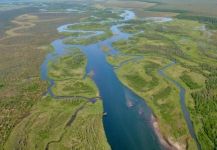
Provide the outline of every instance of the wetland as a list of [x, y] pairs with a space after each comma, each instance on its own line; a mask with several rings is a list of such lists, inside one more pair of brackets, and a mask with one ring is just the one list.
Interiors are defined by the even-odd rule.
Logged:
[[[5, 17], [0, 17], [0, 54], [0, 113], [0, 149], [88, 149], [127, 149], [132, 150], [142, 149], [215, 150], [217, 143], [216, 124], [216, 70], [217, 46], [216, 42], [217, 36], [215, 15], [206, 8], [198, 15], [199, 10], [190, 8], [183, 2], [155, 2], [93, 1], [86, 2], [72, 1], [63, 3], [56, 0], [47, 1], [43, 0], [30, 3], [26, 1], [1, 1], [0, 6], [0, 14]], [[184, 6], [177, 10], [176, 6]], [[205, 6], [209, 6], [208, 2]]]

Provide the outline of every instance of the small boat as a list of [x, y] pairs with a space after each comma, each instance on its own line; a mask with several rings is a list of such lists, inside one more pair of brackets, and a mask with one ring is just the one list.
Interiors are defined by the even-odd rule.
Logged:
[[92, 69], [87, 75], [91, 78], [94, 76], [94, 71]]
[[127, 106], [130, 107], [128, 108], [133, 107], [133, 105], [134, 105], [132, 101], [128, 99], [127, 102]]
[[103, 116], [107, 116], [107, 112], [103, 112]]

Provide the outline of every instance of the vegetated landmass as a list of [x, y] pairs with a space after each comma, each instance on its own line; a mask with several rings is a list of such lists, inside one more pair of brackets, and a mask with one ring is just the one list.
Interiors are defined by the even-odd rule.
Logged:
[[[102, 105], [100, 100], [93, 104], [85, 101], [88, 100], [79, 99], [75, 102], [70, 99], [64, 99], [63, 102], [49, 97], [50, 96], [42, 98], [47, 89], [48, 84], [40, 79], [40, 67], [47, 53], [53, 50], [49, 44], [54, 40], [63, 35], [57, 33], [56, 28], [65, 23], [68, 22], [72, 23], [88, 16], [79, 12], [76, 13], [58, 12], [59, 8], [64, 6], [71, 7], [67, 3], [59, 5], [59, 3], [55, 4], [47, 4], [50, 12], [39, 11], [39, 8], [25, 4], [25, 8], [13, 8], [0, 12], [4, 14], [5, 17], [1, 17], [1, 29], [4, 29], [4, 33], [0, 40], [0, 57], [1, 62], [0, 71], [0, 108], [1, 113], [0, 118], [0, 149], [6, 148], [11, 149], [15, 148], [28, 149], [34, 149], [46, 147], [47, 142], [58, 139], [63, 131], [67, 134], [72, 131], [66, 131], [67, 129], [79, 132], [74, 132], [74, 137], [81, 138], [82, 144], [77, 141], [74, 143], [76, 147], [85, 146], [92, 146], [88, 143], [91, 138], [95, 148], [99, 147], [103, 148], [103, 144], [105, 144], [105, 149], [109, 149], [109, 146], [102, 142], [96, 145], [98, 138], [106, 140], [104, 134], [102, 123]], [[87, 85], [77, 79], [76, 86], [80, 86], [84, 90], [83, 92], [89, 91], [90, 92], [83, 96], [91, 96], [90, 98], [98, 93], [91, 80], [86, 80]], [[85, 108], [78, 112], [76, 119], [76, 128], [72, 129], [70, 128], [76, 111], [85, 103]], [[94, 134], [83, 133], [84, 137], [89, 135], [92, 137], [82, 138], [79, 133], [88, 131]], [[88, 128], [91, 130], [82, 131], [78, 131], [77, 128], [83, 125], [84, 129]], [[78, 7], [81, 5], [76, 3], [72, 6]], [[87, 120], [88, 124], [84, 124], [83, 120]], [[86, 139], [86, 143], [84, 146], [83, 143]], [[41, 113], [42, 118], [38, 117]], [[53, 146], [51, 141], [50, 147]], [[89, 115], [94, 117], [88, 117]], [[54, 87], [55, 92], [56, 87]], [[72, 118], [70, 122], [70, 117]]]
[[214, 0], [205, 1], [203, 0], [191, 0], [187, 1], [171, 0], [144, 0], [149, 2], [157, 3], [158, 4], [153, 7], [146, 8], [148, 9], [148, 10], [160, 12], [171, 12], [184, 13], [186, 12], [192, 15], [195, 14], [193, 15], [211, 16], [215, 17], [217, 16], [216, 11], [216, 1]]
[[[37, 3], [32, 4], [6, 5], [0, 7], [0, 21], [1, 36], [0, 46], [0, 148], [11, 149], [68, 149], [72, 148], [81, 149], [110, 149], [105, 136], [102, 123], [102, 114], [103, 110], [101, 100], [91, 99], [98, 96], [98, 91], [90, 77], [83, 79], [86, 60], [85, 56], [78, 50], [74, 50], [70, 53], [49, 64], [49, 77], [55, 81], [52, 91], [57, 97], [43, 96], [49, 85], [40, 79], [40, 67], [46, 54], [53, 50], [49, 43], [62, 36], [82, 36], [86, 34], [76, 33], [57, 33], [56, 28], [62, 24], [82, 22], [90, 22], [90, 24], [71, 26], [71, 30], [95, 30], [104, 31], [104, 34], [88, 39], [71, 39], [64, 42], [72, 44], [87, 44], [94, 43], [112, 36], [109, 28], [110, 24], [102, 21], [110, 22], [120, 19], [119, 8], [132, 9], [141, 17], [166, 16], [173, 16], [174, 20], [170, 22], [158, 22], [141, 19], [135, 20], [122, 27], [122, 31], [135, 34], [127, 40], [120, 40], [112, 45], [121, 52], [118, 56], [108, 55], [108, 60], [117, 70], [117, 74], [121, 81], [131, 89], [146, 100], [157, 118], [162, 135], [170, 141], [179, 145], [184, 149], [196, 149], [195, 141], [191, 138], [182, 113], [179, 100], [179, 91], [175, 85], [160, 75], [158, 71], [174, 60], [175, 64], [164, 70], [167, 76], [181, 84], [186, 90], [186, 102], [201, 148], [205, 150], [211, 150], [217, 148], [217, 108], [216, 100], [217, 96], [217, 66], [216, 68], [217, 50], [216, 11], [212, 11], [215, 6], [213, 1], [196, 4], [204, 7], [202, 14], [200, 7], [190, 7], [184, 2], [177, 2], [171, 3], [166, 0], [158, 3], [134, 2], [110, 2], [88, 3], [91, 5], [82, 5], [83, 2], [55, 3], [47, 3], [43, 6]], [[117, 12], [110, 11], [116, 5]], [[190, 1], [193, 5], [197, 3]], [[74, 10], [70, 13], [72, 6]], [[106, 52], [110, 49], [104, 48]]]
[[[178, 19], [168, 22], [144, 21], [133, 21], [129, 22], [129, 25], [122, 27], [122, 31], [135, 34], [127, 40], [123, 40], [113, 43], [113, 46], [121, 52], [120, 56], [111, 57], [112, 55], [108, 56], [108, 61], [115, 66], [118, 66], [117, 71], [118, 76], [123, 83], [129, 87], [139, 95], [146, 99], [149, 105], [151, 106], [159, 121], [161, 132], [172, 141], [182, 144], [180, 145], [189, 149], [196, 149], [195, 144], [189, 133], [182, 114], [179, 99], [179, 92], [175, 85], [160, 75], [159, 70], [172, 62], [176, 62], [174, 64], [164, 70], [167, 76], [180, 83], [185, 88], [186, 92], [185, 96], [188, 109], [190, 112], [196, 134], [202, 149], [215, 149], [216, 145], [216, 117], [217, 119], [216, 108], [216, 88], [215, 84], [216, 76], [216, 62], [217, 46], [215, 41], [217, 32], [215, 30], [205, 23], [192, 20]], [[129, 62], [120, 64], [128, 59], [129, 55], [136, 57]]]
[[103, 34], [89, 38], [83, 39], [77, 39], [73, 38], [65, 40], [64, 43], [67, 44], [82, 45], [87, 45], [93, 43], [100, 42], [98, 41], [104, 40], [112, 36], [113, 35], [111, 31], [105, 31]]
[[93, 97], [97, 97], [97, 90], [93, 82], [88, 76], [83, 79], [85, 74], [85, 69], [87, 61], [85, 56], [84, 55], [81, 51], [77, 49], [73, 49], [71, 53], [66, 56], [58, 58], [55, 62], [51, 62], [49, 69], [49, 77], [54, 80], [55, 83], [52, 89], [53, 92], [55, 96], [82, 96], [91, 98]]
[[87, 60], [83, 53], [77, 49], [73, 49], [71, 53], [58, 59], [53, 63], [50, 64], [49, 73], [49, 77], [54, 80], [55, 84], [52, 90], [55, 96], [52, 97], [48, 96], [44, 97], [39, 103], [35, 105], [31, 114], [27, 117], [19, 124], [15, 128], [9, 137], [5, 145], [6, 149], [20, 148], [25, 149], [70, 149], [71, 147], [81, 149], [109, 149], [109, 146], [105, 137], [102, 121], [103, 110], [102, 109], [102, 101], [96, 98], [98, 92], [92, 80], [88, 77], [83, 81], [83, 77], [85, 73], [85, 68]]

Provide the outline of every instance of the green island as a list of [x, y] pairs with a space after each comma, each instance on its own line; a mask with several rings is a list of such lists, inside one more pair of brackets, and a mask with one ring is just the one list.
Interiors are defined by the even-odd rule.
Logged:
[[95, 43], [99, 41], [104, 40], [112, 36], [113, 34], [109, 31], [105, 31], [103, 34], [94, 36], [95, 37], [84, 39], [73, 39], [75, 38], [65, 40], [65, 44], [69, 44], [86, 45], [93, 43]]
[[95, 85], [88, 75], [85, 79], [84, 77], [85, 73], [85, 69], [87, 62], [87, 60], [84, 54], [78, 49], [70, 49], [70, 53], [65, 56], [58, 58], [55, 62], [51, 62], [49, 66], [49, 71], [48, 76], [55, 81], [55, 85], [52, 88], [54, 95], [59, 96], [82, 96], [90, 98], [99, 96], [98, 95], [98, 91]]
[[[90, 38], [72, 38], [64, 40], [65, 44], [83, 45], [87, 45], [89, 44], [98, 42], [106, 39], [112, 36], [113, 35], [111, 31], [110, 32], [110, 27], [111, 23], [86, 23], [88, 24], [84, 24], [72, 25], [67, 28], [73, 31], [73, 30], [75, 31], [77, 30], [88, 31], [85, 33], [86, 32], [82, 33], [83, 32], [77, 33], [79, 35], [78, 37], [86, 34], [87, 36], [92, 34], [96, 34], [96, 35]], [[94, 31], [100, 31], [99, 35], [98, 33], [97, 35]], [[68, 35], [72, 36], [73, 35], [69, 33], [70, 34], [65, 33], [67, 34], [64, 33], [64, 35]], [[94, 32], [90, 33], [87, 33], [91, 31], [93, 31]], [[77, 34], [75, 33], [77, 32], [73, 33], [73, 34]]]

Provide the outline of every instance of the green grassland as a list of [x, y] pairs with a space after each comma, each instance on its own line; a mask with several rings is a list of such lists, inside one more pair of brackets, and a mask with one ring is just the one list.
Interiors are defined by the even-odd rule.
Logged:
[[62, 32], [61, 34], [64, 36], [70, 36], [75, 38], [87, 35], [91, 34], [89, 33], [75, 32], [70, 33], [68, 32]]
[[[217, 17], [216, 10], [216, 1], [214, 0], [205, 1], [203, 0], [191, 0], [187, 1], [171, 0], [146, 0], [149, 2], [153, 2], [158, 4], [153, 7], [149, 8], [146, 9], [148, 10], [160, 12], [172, 12], [181, 13], [185, 13], [193, 15], [213, 16]], [[143, 1], [145, 0], [140, 0]]]
[[130, 60], [135, 58], [136, 56], [131, 55], [133, 56], [127, 55], [129, 56], [123, 55], [108, 55], [106, 59], [107, 59], [108, 62], [112, 65], [116, 67], [119, 67], [120, 64], [124, 62], [126, 62]]
[[96, 87], [93, 82], [88, 76], [84, 80], [85, 70], [87, 60], [84, 54], [78, 49], [71, 49], [72, 52], [68, 55], [58, 58], [55, 62], [51, 63], [49, 69], [49, 77], [55, 81], [55, 84], [53, 88], [52, 87], [53, 93], [57, 96], [79, 96], [92, 97], [96, 97], [98, 92]]
[[[90, 38], [73, 38], [67, 39], [63, 42], [67, 44], [72, 44], [87, 45], [92, 43], [96, 43], [97, 42], [108, 38], [112, 36], [113, 35], [111, 31], [110, 32], [110, 27], [111, 23], [97, 23], [91, 22], [93, 23], [82, 24], [82, 23], [69, 26], [69, 29], [72, 30], [92, 31], [103, 31], [104, 33], [99, 35], [93, 36]], [[64, 35], [75, 36], [77, 33], [78, 37], [82, 35], [87, 35], [92, 34], [94, 33], [88, 33], [77, 32], [73, 33], [63, 33]]]
[[108, 23], [97, 23], [91, 22], [93, 23], [85, 24], [78, 24], [72, 25], [68, 27], [70, 30], [78, 30], [95, 31], [95, 30], [100, 31], [104, 31], [109, 30], [110, 26], [110, 24]]
[[34, 107], [29, 116], [25, 118], [22, 122], [17, 125], [14, 129], [5, 145], [5, 149], [21, 149], [25, 150], [32, 149], [56, 149], [58, 150], [75, 148], [82, 149], [109, 149], [104, 133], [102, 122], [102, 102], [98, 101], [95, 103], [87, 103], [87, 101], [82, 99], [78, 100], [55, 100], [49, 97], [46, 97]]
[[[102, 122], [102, 102], [98, 101], [93, 104], [89, 103], [85, 100], [77, 98], [78, 102], [73, 98], [68, 98], [58, 101], [55, 99], [48, 97], [42, 98], [47, 88], [48, 84], [40, 79], [40, 67], [47, 53], [53, 51], [49, 43], [58, 38], [62, 37], [62, 35], [57, 33], [56, 28], [67, 22], [75, 23], [81, 19], [90, 17], [89, 14], [55, 12], [55, 13], [38, 12], [36, 8], [32, 8], [27, 5], [25, 8], [14, 9], [0, 12], [1, 16], [1, 22], [0, 26], [1, 30], [0, 43], [0, 97], [0, 150], [5, 146], [5, 149], [40, 149], [45, 146], [48, 141], [58, 139], [63, 129], [65, 124], [79, 107], [85, 103], [85, 109], [81, 112], [78, 115], [80, 119], [84, 118], [88, 123], [86, 124], [90, 130], [83, 130], [79, 132], [92, 132], [94, 128], [94, 134], [89, 137], [79, 139], [78, 135], [76, 141], [80, 140], [82, 144], [84, 143], [83, 139], [88, 143], [84, 145], [91, 147], [90, 143], [87, 139], [94, 139], [96, 144], [97, 141], [96, 137], [99, 137], [102, 148], [109, 149], [104, 133]], [[85, 94], [81, 92], [79, 95], [89, 97], [96, 97], [98, 94], [96, 87], [90, 77], [83, 80], [84, 70], [85, 68], [77, 68], [73, 70], [78, 72], [74, 76], [76, 79], [76, 87], [84, 92], [89, 91]], [[62, 73], [63, 77], [50, 75], [59, 83], [55, 85], [61, 85], [64, 81], [65, 83], [70, 75], [71, 80], [67, 82], [69, 86], [65, 93], [60, 93], [63, 87], [59, 88], [53, 87], [55, 94], [70, 96], [74, 93], [70, 93], [69, 88], [75, 89], [70, 83], [74, 83], [71, 77], [74, 72], [73, 71], [65, 72], [66, 75], [63, 74], [63, 70], [57, 67], [58, 71], [54, 69], [50, 73], [54, 72], [58, 74]], [[63, 66], [69, 69], [73, 66], [62, 64], [64, 63], [69, 63], [74, 58], [69, 57], [65, 62], [63, 57], [63, 62], [58, 64], [59, 67]], [[55, 6], [61, 7], [57, 4], [47, 4], [49, 8], [52, 7], [52, 11]], [[84, 67], [86, 64], [86, 58], [82, 56], [84, 64], [80, 65], [80, 67]], [[87, 113], [93, 116], [93, 120], [85, 115]], [[20, 21], [18, 17], [22, 18], [24, 15], [27, 19]], [[76, 124], [84, 124], [78, 120]], [[99, 144], [92, 148], [98, 149]], [[13, 34], [8, 34], [8, 31], [13, 31]], [[26, 23], [27, 27], [21, 28]], [[13, 23], [11, 21], [15, 22], [19, 22], [19, 24]], [[35, 18], [34, 20], [27, 17], [31, 17]], [[28, 28], [28, 24], [33, 25]], [[42, 118], [37, 118], [40, 114]], [[82, 147], [83, 149], [87, 149], [86, 147]]]
[[64, 149], [68, 148], [68, 149], [72, 148], [79, 149], [99, 149], [106, 150], [110, 149], [110, 147], [107, 142], [104, 131], [102, 121], [102, 113], [103, 109], [101, 100], [93, 104], [90, 103], [86, 105], [84, 109], [80, 111], [72, 126], [68, 129], [66, 133], [63, 137], [61, 142], [59, 143], [54, 143], [50, 145], [51, 149], [55, 149], [59, 150], [60, 149]]
[[109, 31], [106, 31], [102, 34], [101, 35], [93, 36], [90, 38], [85, 38], [81, 39], [77, 38], [71, 38], [64, 41], [65, 44], [69, 44], [80, 45], [87, 45], [93, 43], [100, 42], [98, 41], [104, 40], [112, 36], [113, 35], [111, 31], [107, 30]]
[[139, 60], [135, 62], [130, 62], [124, 65], [117, 70], [117, 75], [125, 85], [129, 87], [139, 95], [145, 99], [149, 105], [153, 110], [158, 119], [160, 127], [161, 134], [166, 137], [167, 137], [169, 141], [174, 142], [178, 142], [183, 149], [186, 145], [186, 140], [188, 143], [188, 148], [192, 150], [196, 148], [194, 143], [189, 134], [184, 118], [183, 118], [178, 96], [179, 92], [174, 85], [169, 82], [158, 75], [158, 70], [169, 62], [167, 59], [155, 56], [145, 55], [143, 60]]
[[7, 142], [5, 146], [6, 149], [11, 149], [15, 148], [20, 149], [37, 149], [37, 147], [40, 149], [45, 149], [46, 143], [48, 143], [52, 138], [54, 139], [58, 139], [58, 138], [61, 134], [62, 129], [63, 130], [66, 123], [70, 117], [75, 111], [78, 107], [84, 103], [84, 100], [68, 102], [63, 101], [59, 101], [53, 100], [54, 99], [47, 97], [49, 98], [45, 98], [33, 108], [33, 110], [29, 116], [25, 118], [22, 122], [15, 127]]
[[[4, 144], [12, 130], [19, 122], [29, 114], [31, 107], [35, 105], [40, 99], [46, 88], [47, 84], [40, 79], [39, 74], [39, 69], [40, 65], [43, 60], [45, 55], [50, 49], [48, 43], [58, 36], [54, 31], [53, 33], [54, 26], [49, 26], [50, 28], [45, 24], [50, 23], [50, 19], [45, 23], [42, 21], [43, 19], [39, 17], [38, 22], [31, 30], [25, 29], [25, 31], [19, 30], [20, 35], [15, 37], [5, 34], [1, 34], [0, 43], [0, 58], [1, 62], [0, 69], [0, 82], [1, 86], [0, 91], [0, 143], [0, 149], [2, 149]], [[22, 15], [31, 11], [34, 12], [28, 7], [25, 8], [7, 11], [2, 11], [1, 16], [3, 15], [1, 22], [6, 23], [14, 18], [16, 19], [17, 16]], [[19, 25], [11, 24], [6, 27], [15, 28]], [[57, 21], [52, 23], [55, 24], [61, 23]], [[28, 32], [30, 34], [28, 36], [24, 33]], [[43, 29], [39, 31], [40, 28], [43, 27]], [[7, 28], [3, 26], [3, 29]], [[39, 38], [39, 34], [42, 38]], [[31, 45], [27, 44], [31, 42]]]
[[[55, 62], [50, 62], [49, 67], [49, 77], [55, 81], [55, 85], [52, 89], [55, 96], [64, 96], [64, 99], [55, 99], [48, 96], [42, 99], [36, 106], [32, 108], [31, 114], [27, 116], [24, 120], [15, 127], [5, 145], [5, 149], [14, 149], [12, 148], [21, 149], [68, 149], [72, 148], [85, 149], [110, 149], [106, 139], [102, 122], [103, 111], [102, 102], [99, 100], [94, 103], [90, 102], [88, 98], [96, 97], [98, 93], [96, 86], [90, 78], [83, 79], [87, 60], [83, 53], [78, 49], [70, 49], [70, 53], [55, 60]], [[30, 90], [35, 90], [36, 86], [27, 87]]]
[[[62, 34], [66, 36], [72, 36], [77, 38], [75, 38], [66, 39], [64, 42], [67, 44], [75, 44], [86, 45], [100, 41], [112, 36], [113, 35], [110, 29], [113, 20], [118, 19], [118, 18], [112, 15], [117, 15], [118, 13], [113, 12], [110, 10], [103, 9], [103, 10], [96, 8], [92, 8], [88, 11], [90, 11], [91, 17], [86, 18], [82, 18], [80, 23], [69, 26], [67, 29], [77, 31], [75, 30], [82, 31], [94, 31], [93, 32], [93, 33], [83, 32], [75, 32], [71, 33], [63, 32]], [[105, 33], [95, 36], [90, 37], [92, 38], [78, 38], [76, 37], [87, 35], [95, 33], [94, 32], [95, 31], [102, 31]], [[111, 20], [106, 20], [109, 18], [108, 16], [109, 14], [111, 18], [109, 19]], [[103, 17], [106, 13], [107, 15], [106, 17], [103, 18]], [[96, 18], [94, 19], [89, 19], [91, 18]]]
[[[70, 22], [95, 22], [85, 25], [70, 26], [71, 30], [103, 30], [105, 34], [86, 39], [71, 39], [65, 42], [71, 44], [90, 44], [113, 36], [109, 29], [109, 23], [95, 23], [99, 21], [113, 21], [120, 18], [119, 14], [111, 9], [107, 9], [105, 5], [97, 5], [93, 3], [89, 6], [74, 4], [70, 3], [57, 3], [47, 4], [49, 13], [41, 12], [29, 5], [22, 5], [0, 6], [0, 30], [0, 75], [0, 148], [11, 149], [69, 149], [73, 148], [82, 149], [110, 149], [105, 136], [102, 123], [102, 103], [99, 99], [94, 103], [89, 102], [85, 99], [79, 98], [74, 99], [73, 96], [82, 96], [90, 98], [98, 96], [98, 91], [90, 77], [83, 78], [85, 73], [86, 57], [78, 50], [72, 50], [69, 54], [62, 57], [49, 64], [49, 77], [55, 81], [52, 91], [57, 96], [64, 96], [68, 98], [58, 100], [49, 96], [42, 97], [48, 85], [40, 79], [40, 67], [46, 54], [51, 51], [51, 47], [47, 45], [52, 41], [63, 36], [82, 36], [86, 33], [57, 33], [56, 28], [61, 25]], [[179, 104], [177, 88], [158, 74], [158, 70], [173, 60], [177, 63], [165, 71], [168, 76], [182, 85], [186, 90], [186, 101], [199, 142], [204, 150], [211, 150], [217, 148], [217, 102], [217, 54], [216, 5], [214, 1], [206, 2], [201, 0], [195, 5], [194, 0], [191, 5], [186, 5], [186, 2], [175, 3], [167, 3], [171, 0], [163, 0], [151, 8], [147, 8], [135, 6], [133, 9], [142, 16], [156, 15], [157, 16], [166, 15], [178, 16], [172, 22], [158, 23], [141, 20], [128, 21], [128, 25], [122, 27], [123, 32], [137, 33], [128, 40], [117, 41], [112, 45], [126, 55], [109, 56], [106, 60], [115, 66], [123, 65], [117, 69], [117, 73], [122, 82], [139, 95], [144, 98], [157, 116], [162, 134], [170, 140], [179, 143], [183, 148], [196, 149], [196, 145], [189, 134]], [[24, 19], [22, 23], [35, 24], [31, 27], [19, 28], [20, 24], [13, 23], [20, 15], [33, 16], [36, 20]], [[64, 13], [66, 9], [75, 6], [86, 13], [75, 12], [71, 13]], [[130, 55], [141, 55], [145, 58], [123, 63], [135, 57]], [[121, 3], [118, 7], [128, 8], [136, 3]], [[7, 35], [6, 31], [14, 30], [15, 35]], [[202, 10], [199, 6], [204, 6]], [[148, 13], [144, 14], [143, 10]]]
[[89, 9], [89, 13], [91, 13], [91, 17], [88, 17], [81, 20], [84, 21], [89, 21], [95, 23], [101, 21], [105, 22], [108, 21], [108, 22], [116, 20], [121, 19], [120, 15], [120, 11], [118, 11], [112, 7], [111, 8], [107, 8], [100, 5], [97, 4], [99, 3], [92, 3], [91, 7]]
[[[145, 59], [141, 59], [123, 64], [121, 68], [117, 69], [117, 74], [122, 82], [146, 100], [153, 110], [159, 120], [161, 131], [164, 135], [184, 146], [188, 145], [188, 149], [195, 149], [195, 144], [188, 131], [180, 107], [178, 91], [174, 85], [157, 74], [159, 69], [172, 61], [176, 61], [176, 64], [167, 69], [166, 73], [169, 77], [178, 82], [186, 89], [186, 101], [197, 136], [201, 145], [202, 149], [214, 149], [216, 146], [216, 122], [214, 118], [217, 118], [216, 113], [216, 89], [215, 83], [216, 77], [215, 65], [217, 64], [215, 57], [217, 53], [217, 46], [214, 41], [216, 40], [216, 31], [205, 27], [207, 26], [194, 20], [175, 19], [172, 21], [159, 23], [137, 20], [129, 22], [129, 25], [122, 27], [122, 31], [135, 34], [127, 40], [121, 40], [114, 43], [112, 45], [122, 53], [134, 55], [143, 55]], [[113, 56], [107, 58], [110, 63], [117, 65], [127, 59], [122, 56], [114, 56], [114, 58], [109, 58]], [[120, 61], [115, 61], [117, 57]]]

